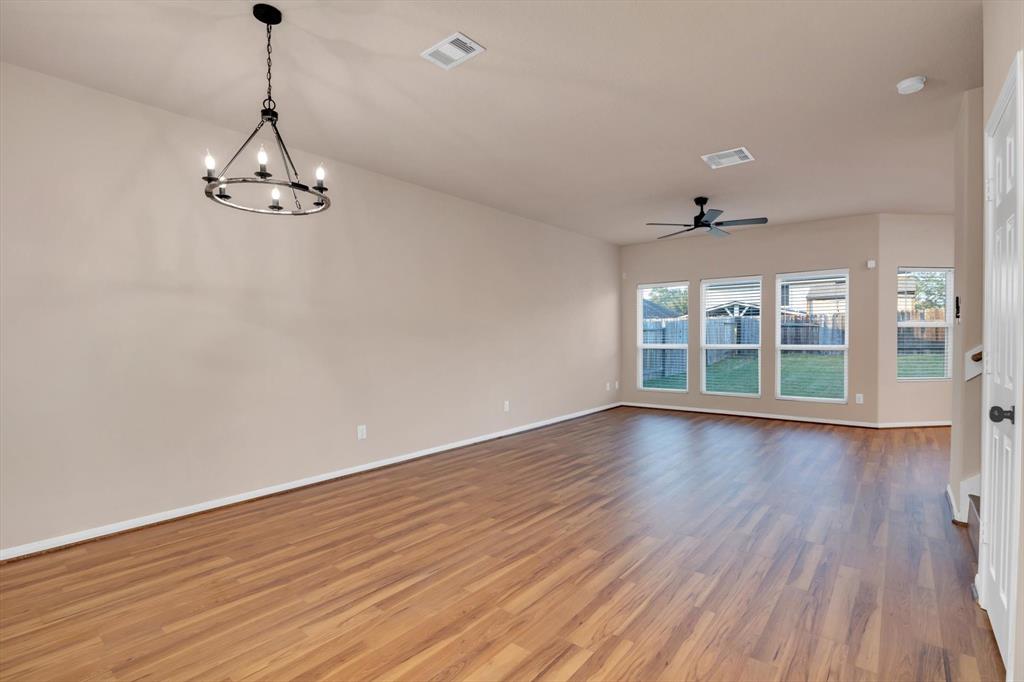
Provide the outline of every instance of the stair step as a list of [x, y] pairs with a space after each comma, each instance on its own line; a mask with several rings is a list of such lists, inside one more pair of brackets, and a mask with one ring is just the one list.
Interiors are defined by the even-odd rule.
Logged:
[[969, 495], [968, 522], [968, 532], [970, 540], [975, 552], [975, 556], [977, 557], [979, 547], [980, 527], [980, 497], [977, 495]]

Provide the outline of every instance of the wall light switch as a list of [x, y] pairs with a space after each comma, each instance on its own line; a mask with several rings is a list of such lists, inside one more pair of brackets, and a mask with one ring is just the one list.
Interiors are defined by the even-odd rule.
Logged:
[[617, 379], [614, 383], [615, 389], [618, 390], [619, 388], [619, 382]]
[[859, 393], [858, 392], [855, 396], [855, 402], [858, 404], [863, 404], [864, 402], [864, 398], [863, 394]]
[[611, 391], [611, 382], [606, 382], [606, 391]]
[[504, 401], [503, 409], [506, 413], [510, 412], [510, 403], [509, 399]]
[[357, 425], [357, 440], [363, 440], [367, 439], [367, 425]]
[[873, 259], [868, 259], [866, 265], [868, 269], [875, 269], [877, 264], [875, 260]]

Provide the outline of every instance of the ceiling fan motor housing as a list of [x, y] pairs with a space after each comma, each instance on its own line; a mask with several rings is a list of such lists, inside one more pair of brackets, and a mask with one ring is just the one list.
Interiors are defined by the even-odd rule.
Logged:
[[704, 207], [709, 201], [708, 197], [700, 196], [694, 199], [694, 203], [698, 206], [699, 210], [698, 214], [694, 216], [694, 226], [702, 226], [704, 222], [705, 211]]

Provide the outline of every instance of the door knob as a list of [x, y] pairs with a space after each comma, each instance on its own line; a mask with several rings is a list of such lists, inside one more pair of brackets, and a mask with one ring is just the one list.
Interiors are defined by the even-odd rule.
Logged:
[[1015, 423], [1015, 406], [1012, 406], [1008, 409], [1004, 409], [998, 406], [992, 406], [989, 411], [989, 417], [991, 421], [997, 423], [1001, 422], [1005, 419], [1008, 419], [1011, 423]]

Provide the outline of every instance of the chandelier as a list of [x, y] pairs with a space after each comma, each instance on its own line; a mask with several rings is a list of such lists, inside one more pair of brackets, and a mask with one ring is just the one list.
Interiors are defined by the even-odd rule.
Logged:
[[[255, 4], [252, 11], [255, 18], [266, 25], [267, 47], [266, 97], [263, 101], [259, 123], [223, 168], [217, 173], [215, 160], [208, 149], [204, 160], [207, 173], [202, 177], [206, 182], [205, 193], [207, 197], [221, 205], [250, 212], [277, 215], [308, 215], [325, 211], [330, 205], [330, 201], [326, 195], [327, 187], [323, 184], [325, 173], [322, 163], [315, 171], [316, 183], [313, 187], [302, 183], [278, 128], [278, 115], [272, 93], [272, 55], [271, 36], [272, 27], [282, 22], [282, 14], [277, 8], [266, 4]], [[285, 173], [286, 178], [275, 178], [268, 170], [269, 156], [261, 143], [256, 155], [258, 169], [250, 176], [229, 176], [228, 171], [242, 153], [267, 123], [271, 128]], [[262, 206], [256, 204], [260, 201], [259, 196], [251, 191], [254, 184], [270, 187], [269, 196], [270, 203]], [[290, 192], [295, 209], [281, 205], [282, 191]], [[233, 199], [230, 193], [237, 190], [247, 194], [247, 200]], [[301, 197], [312, 202], [304, 206]]]

